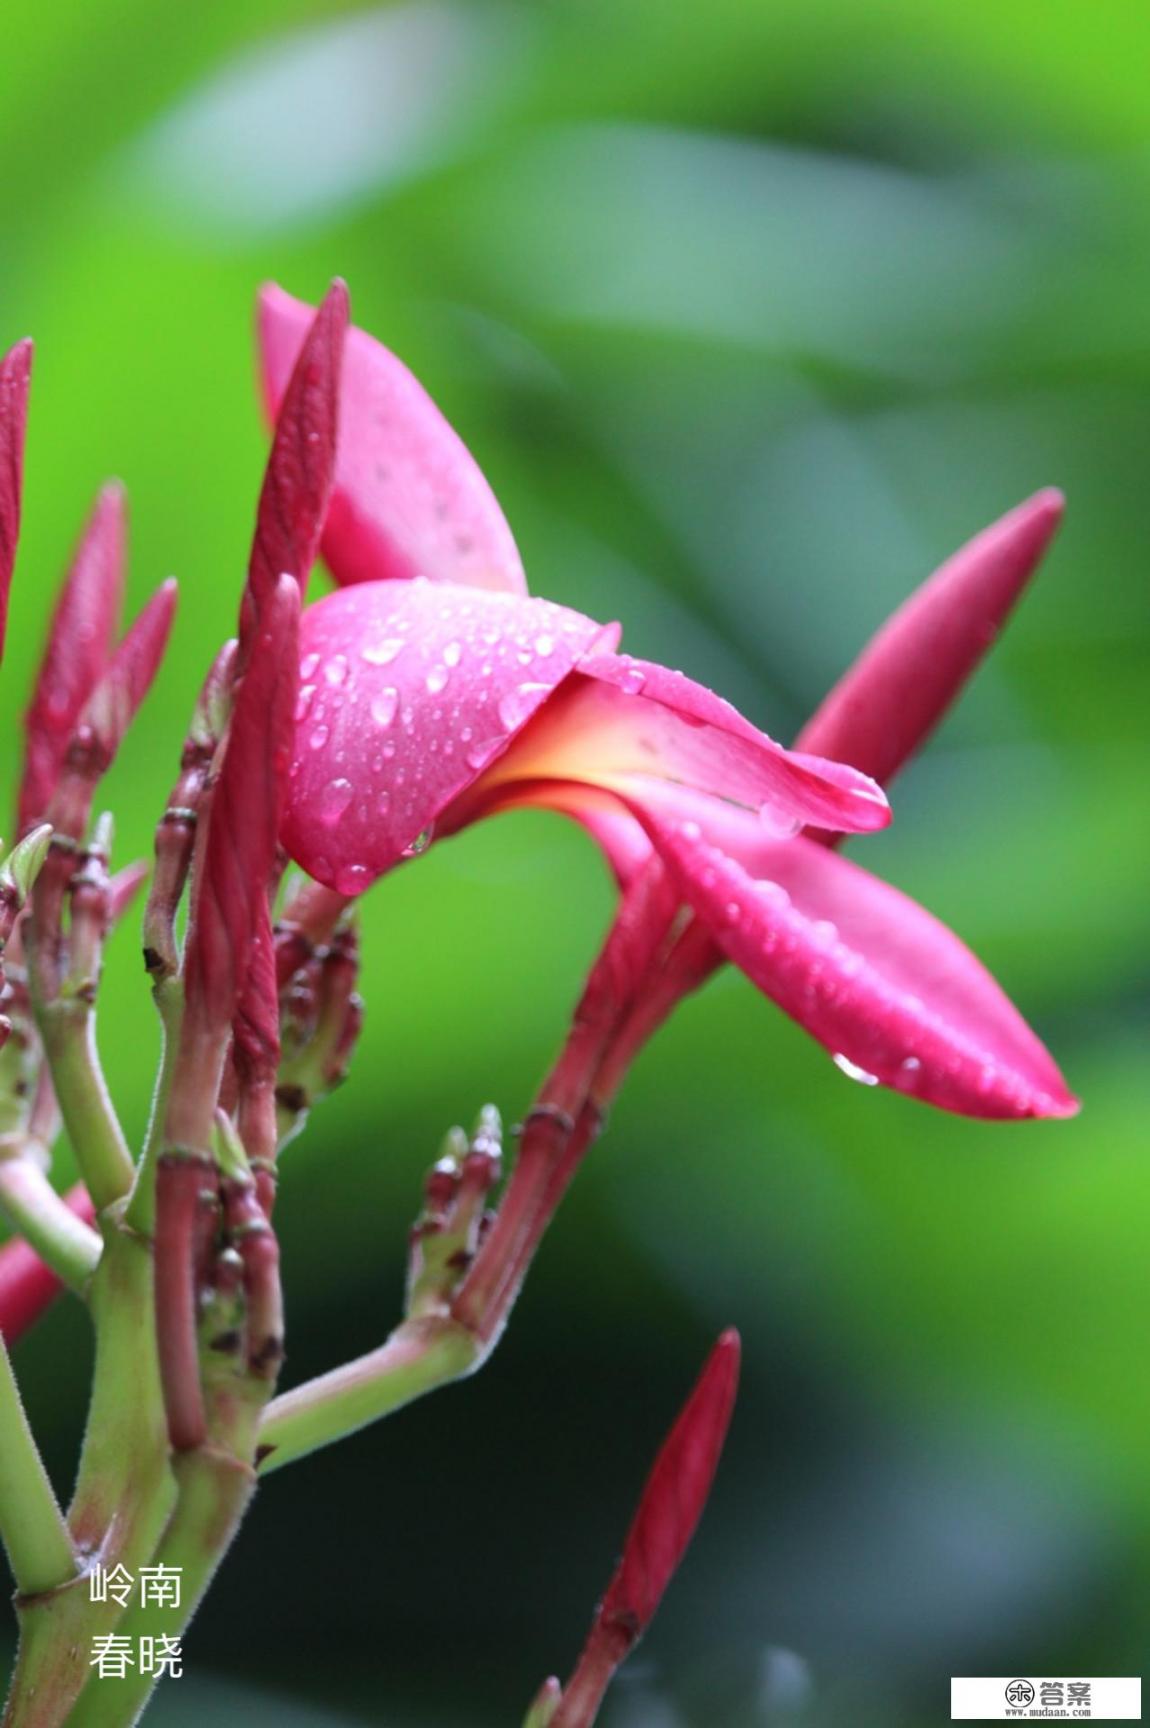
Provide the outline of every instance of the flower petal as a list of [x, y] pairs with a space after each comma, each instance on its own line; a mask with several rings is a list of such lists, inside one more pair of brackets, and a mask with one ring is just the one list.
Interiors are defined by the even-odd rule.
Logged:
[[3, 650], [10, 588], [20, 527], [24, 450], [28, 395], [33, 348], [30, 340], [26, 339], [17, 344], [0, 359], [0, 655]]
[[124, 488], [113, 482], [102, 489], [87, 522], [54, 611], [45, 651], [25, 720], [26, 760], [19, 798], [19, 817], [21, 833], [41, 818], [49, 806], [61, 765], [81, 710], [109, 663], [122, 602], [125, 564], [126, 521]]
[[891, 616], [832, 690], [796, 740], [797, 749], [846, 760], [885, 784], [928, 736], [993, 643], [1000, 628], [1052, 539], [1063, 514], [1063, 495], [1050, 489], [1040, 492], [992, 525], [959, 550]]
[[[275, 428], [259, 502], [245, 598], [245, 612], [257, 613], [281, 574], [293, 575], [303, 596], [317, 553], [328, 509], [336, 465], [340, 374], [349, 311], [346, 284], [335, 280], [314, 318], [309, 318], [275, 418]], [[242, 635], [257, 626], [250, 616]]]
[[357, 894], [417, 845], [421, 836], [503, 751], [583, 656], [604, 639], [604, 627], [580, 614], [541, 599], [417, 581], [361, 584], [335, 592], [306, 610], [301, 623], [301, 681], [292, 777], [283, 842], [307, 872], [342, 894]]
[[794, 832], [806, 822], [853, 832], [872, 831], [889, 823], [890, 812], [880, 788], [853, 769], [788, 752], [744, 719], [730, 704], [678, 672], [625, 656], [597, 654], [589, 656], [485, 780], [487, 788], [515, 778], [569, 780], [603, 786], [632, 803], [654, 802], [656, 811], [668, 801], [668, 787], [686, 787], [719, 804], [734, 804], [757, 813], [777, 832]]
[[[334, 490], [322, 543], [323, 555], [340, 585], [423, 575], [432, 580], [524, 594], [527, 585], [514, 539], [487, 482], [466, 447], [412, 374], [379, 342], [355, 326], [348, 331], [343, 366], [340, 437]], [[260, 295], [259, 328], [265, 399], [274, 418], [313, 313], [311, 308], [271, 284]]]
[[651, 824], [649, 832], [690, 903], [726, 953], [762, 991], [833, 1053], [852, 1077], [883, 1083], [942, 1108], [978, 1117], [1070, 1116], [1078, 1108], [1050, 1056], [986, 970], [953, 933], [916, 903], [847, 860], [803, 836], [787, 842], [752, 842], [732, 826], [719, 847], [695, 823]]

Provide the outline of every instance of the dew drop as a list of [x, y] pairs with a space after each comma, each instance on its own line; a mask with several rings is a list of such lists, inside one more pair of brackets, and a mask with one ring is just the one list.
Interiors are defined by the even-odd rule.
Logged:
[[429, 693], [433, 695], [438, 693], [444, 689], [449, 679], [449, 669], [445, 666], [439, 665], [432, 668], [426, 678], [426, 687]]
[[295, 709], [295, 718], [298, 723], [306, 717], [317, 687], [313, 684], [305, 684], [299, 689]]
[[895, 1079], [896, 1086], [901, 1090], [912, 1091], [918, 1087], [922, 1064], [919, 1058], [909, 1055], [900, 1062]]
[[445, 646], [442, 657], [445, 664], [448, 668], [454, 668], [460, 663], [462, 652], [462, 645], [457, 641], [452, 641]]
[[361, 651], [363, 660], [374, 666], [384, 666], [394, 661], [406, 644], [399, 638], [386, 638], [377, 643], [365, 648]]
[[300, 663], [300, 676], [302, 681], [306, 682], [313, 677], [319, 665], [320, 657], [319, 653], [309, 653]]
[[433, 834], [433, 826], [429, 825], [419, 832], [408, 846], [404, 848], [403, 856], [409, 858], [418, 856], [426, 852], [432, 842]]
[[509, 730], [519, 727], [525, 722], [549, 690], [550, 686], [537, 682], [526, 682], [504, 693], [498, 703], [497, 711], [502, 725]]
[[333, 828], [338, 825], [353, 799], [353, 788], [350, 781], [345, 778], [339, 778], [328, 783], [321, 792], [319, 803], [319, 819], [324, 827]]
[[868, 1086], [874, 1086], [878, 1084], [878, 1077], [850, 1061], [845, 1055], [835, 1053], [832, 1060], [842, 1073], [855, 1082]]
[[361, 864], [352, 864], [341, 869], [336, 876], [336, 889], [341, 894], [351, 896], [362, 892], [368, 885], [370, 877], [367, 867]]
[[314, 750], [321, 750], [329, 739], [329, 730], [326, 725], [320, 724], [313, 729], [308, 740], [310, 748]]
[[395, 687], [387, 686], [372, 701], [370, 710], [373, 721], [381, 728], [387, 728], [395, 718], [399, 701], [399, 693]]
[[534, 645], [535, 653], [541, 658], [547, 658], [553, 653], [555, 645], [553, 637], [546, 634], [542, 634], [536, 638]]
[[324, 677], [328, 684], [334, 687], [341, 686], [347, 679], [349, 667], [346, 656], [342, 654], [336, 654], [324, 665]]
[[646, 673], [640, 668], [632, 663], [627, 663], [619, 686], [625, 694], [635, 695], [642, 692], [646, 684]]

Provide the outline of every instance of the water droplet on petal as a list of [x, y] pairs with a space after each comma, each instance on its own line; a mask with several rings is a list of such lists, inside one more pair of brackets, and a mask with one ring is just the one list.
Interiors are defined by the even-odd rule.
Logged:
[[834, 1054], [833, 1061], [840, 1071], [850, 1079], [866, 1086], [874, 1086], [878, 1084], [878, 1077], [852, 1062], [842, 1054]]
[[300, 679], [305, 682], [313, 677], [319, 665], [320, 657], [319, 653], [310, 653], [301, 660], [300, 669]]
[[297, 722], [302, 721], [306, 716], [315, 693], [316, 686], [312, 684], [303, 684], [298, 692], [295, 710], [295, 718]]
[[327, 683], [333, 686], [341, 686], [346, 680], [349, 670], [347, 658], [342, 654], [336, 654], [324, 665], [324, 676]]
[[426, 679], [426, 688], [430, 694], [436, 694], [444, 689], [449, 679], [449, 672], [446, 666], [439, 665], [432, 668]]
[[380, 728], [388, 728], [394, 719], [399, 704], [399, 693], [395, 687], [388, 686], [372, 700], [370, 712], [373, 720]]
[[322, 749], [329, 739], [329, 730], [326, 725], [320, 724], [313, 729], [308, 740], [310, 748], [317, 750]]
[[369, 884], [370, 879], [367, 867], [360, 864], [352, 864], [341, 869], [336, 876], [336, 889], [340, 894], [352, 896], [362, 892]]
[[429, 825], [422, 830], [404, 850], [403, 856], [409, 858], [419, 856], [428, 850], [433, 838], [433, 826]]
[[498, 748], [501, 740], [495, 739], [489, 739], [480, 743], [474, 744], [467, 749], [465, 759], [469, 767], [477, 772], [483, 769], [491, 760]]
[[631, 663], [627, 663], [619, 687], [627, 694], [638, 694], [642, 692], [645, 686], [647, 679], [646, 673], [639, 667]]
[[554, 652], [554, 639], [546, 634], [542, 634], [536, 638], [534, 645], [535, 653], [541, 658], [546, 658]]
[[448, 668], [453, 668], [459, 664], [462, 654], [462, 645], [457, 641], [452, 641], [446, 645], [443, 651], [443, 661]]
[[830, 948], [837, 939], [838, 933], [836, 925], [828, 920], [814, 920], [810, 926], [809, 933], [811, 941], [820, 948]]
[[392, 662], [404, 648], [405, 644], [401, 638], [385, 638], [377, 643], [362, 649], [362, 658], [371, 665], [383, 666]]
[[912, 1056], [908, 1056], [901, 1061], [895, 1077], [896, 1086], [901, 1090], [914, 1091], [919, 1083], [922, 1068], [922, 1064], [919, 1058]]
[[353, 788], [350, 781], [345, 778], [339, 778], [328, 783], [321, 793], [319, 801], [319, 818], [324, 827], [333, 828], [337, 825], [345, 813], [353, 798]]
[[498, 715], [503, 726], [510, 731], [522, 725], [549, 692], [550, 686], [537, 682], [527, 682], [505, 692], [498, 702]]

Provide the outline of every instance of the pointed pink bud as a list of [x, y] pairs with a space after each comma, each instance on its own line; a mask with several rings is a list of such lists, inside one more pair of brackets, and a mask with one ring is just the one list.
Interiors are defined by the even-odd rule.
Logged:
[[726, 954], [768, 996], [830, 1051], [850, 1077], [873, 1085], [879, 1082], [939, 1107], [979, 1118], [1070, 1116], [1078, 1107], [1050, 1056], [986, 970], [952, 932], [916, 903], [865, 871], [805, 837], [779, 843], [748, 836], [732, 821], [704, 832], [697, 823], [648, 824], [650, 834], [685, 897]]
[[33, 348], [31, 341], [26, 339], [13, 347], [0, 361], [0, 656], [4, 645], [10, 587], [19, 535], [27, 406]]
[[41, 665], [25, 720], [27, 741], [25, 766], [19, 801], [20, 828], [22, 832], [42, 817], [49, 807], [63, 759], [82, 709], [109, 662], [122, 601], [126, 541], [125, 494], [115, 482], [102, 489], [86, 525], [55, 608]]
[[[32, 1325], [63, 1290], [62, 1282], [24, 1239], [17, 1237], [0, 1246], [0, 1335], [9, 1347]], [[92, 1223], [95, 1216], [94, 1208], [83, 1184], [77, 1184], [64, 1197], [69, 1208], [86, 1223]]]
[[108, 917], [110, 926], [114, 926], [121, 921], [132, 905], [150, 874], [151, 866], [147, 861], [140, 860], [119, 870], [110, 879], [108, 885]]
[[343, 894], [357, 894], [420, 842], [444, 809], [495, 760], [603, 632], [596, 622], [544, 600], [414, 581], [362, 584], [333, 593], [307, 609], [301, 621], [300, 686], [293, 772], [283, 840], [294, 858], [315, 878]]
[[647, 1481], [618, 1566], [595, 1617], [589, 1640], [552, 1720], [554, 1728], [590, 1728], [614, 1670], [646, 1630], [692, 1538], [708, 1500], [728, 1430], [736, 1396], [741, 1350], [737, 1331], [724, 1331], [664, 1444]]
[[993, 643], [1001, 627], [1046, 550], [1061, 520], [1064, 504], [1061, 493], [1049, 488], [1017, 507], [963, 547], [890, 617], [826, 698], [796, 740], [797, 749], [846, 760], [885, 784], [924, 742]]
[[148, 692], [164, 656], [176, 609], [178, 591], [176, 581], [169, 577], [151, 597], [113, 653], [106, 670], [84, 707], [79, 724], [82, 729], [89, 728], [105, 769], [110, 766], [129, 727]]
[[318, 551], [329, 504], [336, 465], [340, 379], [349, 308], [346, 284], [336, 279], [309, 325], [275, 419], [275, 430], [258, 509], [245, 606], [259, 607], [281, 573], [294, 576], [303, 594]]
[[[348, 332], [342, 377], [342, 428], [331, 507], [322, 542], [323, 555], [340, 585], [423, 575], [430, 579], [522, 594], [526, 587], [521, 561], [509, 528], [488, 485], [470, 453], [414, 377], [395, 356], [365, 332], [354, 327]], [[270, 415], [276, 414], [313, 314], [310, 308], [271, 284], [260, 295], [259, 330], [265, 399]]]
[[269, 893], [290, 757], [298, 659], [299, 592], [295, 579], [280, 576], [261, 610], [248, 668], [238, 686], [220, 774], [210, 797], [207, 834], [200, 859], [185, 965], [187, 1016], [198, 1031], [218, 1032], [230, 1027], [245, 986], [254, 940]]

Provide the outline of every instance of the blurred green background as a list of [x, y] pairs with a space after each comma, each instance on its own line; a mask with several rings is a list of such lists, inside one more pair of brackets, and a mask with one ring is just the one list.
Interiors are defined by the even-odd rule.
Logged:
[[[1055, 1051], [1086, 1107], [1072, 1124], [981, 1127], [848, 1084], [815, 1046], [729, 971], [685, 1007], [647, 1055], [548, 1240], [506, 1341], [482, 1376], [269, 1481], [152, 1717], [156, 1724], [509, 1728], [544, 1674], [571, 1665], [654, 1447], [720, 1326], [737, 1322], [747, 1344], [745, 1386], [716, 1496], [689, 1562], [604, 1715], [609, 1728], [909, 1728], [946, 1721], [949, 1675], [1141, 1673], [1150, 1627], [1150, 1531], [1145, 1014], [1146, 875], [1134, 819], [1144, 795], [1146, 460], [1150, 437], [1150, 12], [1125, 2], [715, 0], [699, 9], [645, 0], [354, 7], [289, 0], [159, 8], [140, 0], [63, 0], [9, 11], [0, 74], [0, 337], [37, 337], [25, 520], [0, 702], [13, 740], [57, 576], [99, 481], [121, 474], [133, 499], [132, 605], [172, 570], [184, 589], [174, 653], [109, 783], [121, 862], [148, 852], [200, 672], [234, 617], [263, 455], [250, 343], [253, 291], [268, 276], [313, 299], [335, 272], [350, 280], [357, 319], [400, 351], [445, 407], [493, 479], [538, 592], [623, 624], [632, 650], [688, 669], [785, 739], [889, 608], [962, 540], [1042, 483], [1065, 486], [1069, 521], [1032, 595], [954, 718], [896, 792], [894, 829], [854, 850], [953, 924], [989, 963]], [[549, 1062], [612, 902], [594, 849], [558, 819], [520, 815], [467, 833], [380, 886], [365, 904], [367, 1029], [354, 1075], [291, 1153], [281, 1195], [293, 1379], [377, 1343], [399, 1310], [405, 1233], [441, 1132], [491, 1096], [514, 1118]], [[89, 1349], [84, 1313], [62, 1304], [16, 1354], [33, 1417], [65, 1487], [81, 1422]], [[144, 1124], [157, 1037], [131, 931], [114, 942], [100, 1018], [107, 1069], [131, 1132]]]

